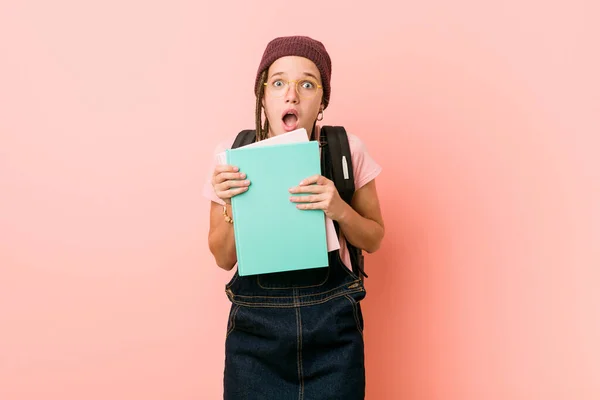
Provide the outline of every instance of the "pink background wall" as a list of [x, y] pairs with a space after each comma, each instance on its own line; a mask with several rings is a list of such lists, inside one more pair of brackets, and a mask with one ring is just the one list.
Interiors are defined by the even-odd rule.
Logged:
[[332, 100], [323, 122], [343, 125], [362, 138], [384, 169], [378, 184], [388, 232], [380, 252], [366, 259], [370, 275], [365, 309], [369, 399], [519, 400], [600, 399], [600, 271], [600, 184], [599, 135], [600, 89], [596, 1], [501, 1], [433, 0], [400, 3], [369, 1], [367, 7], [353, 8], [346, 2], [244, 2], [205, 6], [193, 1], [20, 1], [0, 4], [0, 400], [49, 399], [220, 399], [224, 336], [228, 304], [222, 288], [231, 275], [216, 268], [207, 247], [208, 202], [200, 196], [208, 160], [217, 141], [253, 124], [252, 80], [266, 42], [277, 35], [306, 34], [324, 41], [333, 58]]

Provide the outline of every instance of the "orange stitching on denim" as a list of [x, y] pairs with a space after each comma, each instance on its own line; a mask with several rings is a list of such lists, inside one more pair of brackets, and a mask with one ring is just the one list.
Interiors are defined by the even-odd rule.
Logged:
[[227, 338], [233, 331], [235, 327], [235, 320], [237, 313], [241, 306], [238, 303], [232, 312], [232, 314], [230, 318], [230, 327], [227, 332], [226, 337]]
[[[356, 282], [345, 283], [327, 291], [322, 292], [313, 294], [309, 294], [298, 296], [295, 298], [300, 298], [318, 296], [327, 294], [337, 290], [353, 283], [358, 283], [361, 281], [354, 281]], [[235, 295], [235, 297], [240, 298], [254, 298], [277, 299], [292, 299], [295, 297], [290, 296], [257, 296], [239, 295]], [[363, 291], [362, 286], [359, 291]]]
[[[299, 400], [303, 400], [304, 396], [304, 378], [303, 374], [302, 351], [302, 325], [300, 311], [300, 307], [295, 307], [297, 324], [297, 350], [298, 348], [297, 357], [298, 373], [300, 383], [299, 392]], [[296, 294], [296, 291], [293, 292]]]
[[350, 296], [349, 295], [345, 295], [345, 296], [351, 303], [353, 307], [353, 311], [356, 324], [356, 326], [361, 335], [363, 335], [363, 333], [362, 329], [360, 325], [360, 320], [358, 314], [358, 309], [356, 301]]
[[237, 304], [252, 307], [277, 308], [290, 308], [300, 306], [308, 306], [322, 304], [328, 301], [344, 295], [363, 291], [361, 290], [363, 289], [346, 292], [342, 292], [332, 295], [320, 300], [316, 300], [307, 302], [299, 303], [294, 302], [282, 304], [257, 302], [256, 303], [244, 301], [233, 301]]

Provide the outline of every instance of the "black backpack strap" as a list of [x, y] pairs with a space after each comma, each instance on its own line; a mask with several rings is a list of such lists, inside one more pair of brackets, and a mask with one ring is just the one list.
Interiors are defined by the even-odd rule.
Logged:
[[320, 135], [326, 137], [327, 147], [332, 165], [333, 180], [340, 195], [348, 204], [351, 204], [355, 189], [351, 154], [346, 131], [342, 126], [322, 126]]
[[232, 145], [232, 149], [245, 146], [254, 142], [255, 142], [256, 138], [255, 130], [244, 130], [240, 132], [239, 132], [235, 139], [233, 144]]
[[[320, 143], [323, 150], [321, 162], [322, 174], [333, 181], [341, 198], [349, 204], [351, 203], [355, 190], [352, 159], [347, 134], [344, 128], [340, 126], [322, 126], [320, 133]], [[363, 280], [362, 276], [368, 277], [364, 270], [364, 257], [361, 249], [357, 248], [347, 241], [347, 247], [350, 257], [353, 272]], [[334, 225], [339, 238], [339, 224], [334, 220]]]

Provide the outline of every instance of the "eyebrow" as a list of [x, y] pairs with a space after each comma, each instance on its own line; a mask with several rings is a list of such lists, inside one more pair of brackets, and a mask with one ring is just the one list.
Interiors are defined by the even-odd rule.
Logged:
[[[317, 82], [318, 81], [320, 80], [313, 74], [309, 72], [303, 72], [304, 75], [307, 76], [314, 78]], [[273, 74], [272, 73], [271, 78], [278, 75], [285, 75], [285, 73], [283, 72], [277, 72]]]

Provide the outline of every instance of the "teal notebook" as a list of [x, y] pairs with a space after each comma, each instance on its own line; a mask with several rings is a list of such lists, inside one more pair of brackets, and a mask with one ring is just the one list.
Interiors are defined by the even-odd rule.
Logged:
[[247, 176], [251, 183], [247, 191], [232, 198], [233, 224], [238, 263], [238, 275], [243, 276], [323, 267], [328, 266], [328, 258], [325, 223], [325, 213], [321, 210], [298, 210], [295, 203], [291, 202], [289, 188], [298, 185], [302, 179], [321, 173], [318, 142], [310, 141], [266, 146], [230, 149], [226, 153], [228, 164], [238, 166]]

